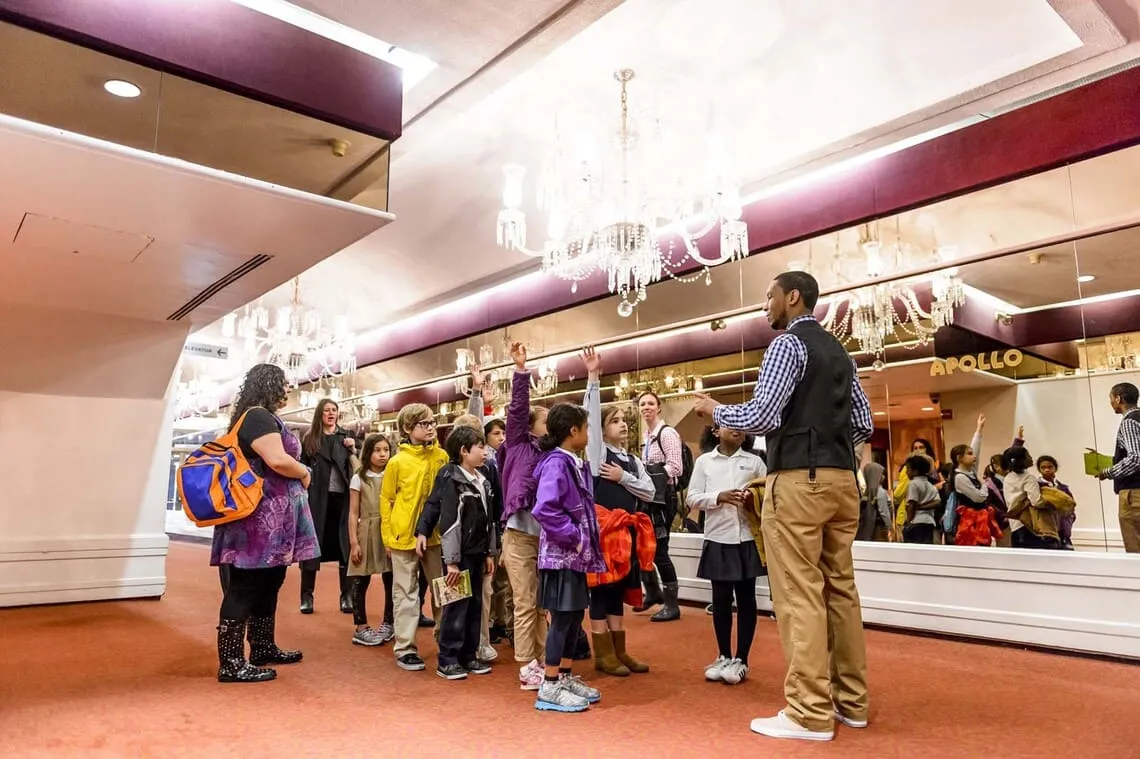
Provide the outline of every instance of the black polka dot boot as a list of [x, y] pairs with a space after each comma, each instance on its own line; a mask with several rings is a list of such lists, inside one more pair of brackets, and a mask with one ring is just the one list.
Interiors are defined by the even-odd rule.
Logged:
[[275, 642], [275, 617], [254, 617], [249, 620], [248, 637], [250, 645], [250, 663], [256, 666], [271, 664], [288, 664], [300, 662], [304, 656], [301, 651], [280, 649]]
[[217, 645], [218, 649], [219, 665], [217, 678], [219, 682], [258, 682], [276, 679], [276, 670], [254, 666], [245, 660], [245, 639], [246, 620], [221, 619], [217, 628], [218, 634]]

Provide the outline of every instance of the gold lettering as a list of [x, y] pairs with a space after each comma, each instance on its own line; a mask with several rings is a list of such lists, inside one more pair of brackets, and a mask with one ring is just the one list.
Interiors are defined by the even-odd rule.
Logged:
[[992, 367], [987, 361], [987, 357], [984, 353], [978, 355], [977, 367], [981, 370], [986, 371], [990, 370]]
[[930, 376], [945, 376], [947, 373], [946, 363], [941, 360], [935, 360], [930, 367]]
[[999, 357], [997, 351], [994, 351], [991, 355], [991, 364], [994, 369], [1000, 369], [1005, 368], [1005, 365]]
[[1005, 352], [1004, 359], [1005, 365], [1012, 368], [1019, 366], [1023, 361], [1024, 357], [1021, 351], [1014, 349], [1012, 349]]
[[965, 372], [973, 372], [977, 367], [977, 359], [973, 356], [964, 356], [959, 359], [958, 364], [960, 369]]
[[955, 357], [951, 357], [946, 360], [946, 374], [948, 375], [952, 373], [957, 369], [959, 364], [959, 360]]

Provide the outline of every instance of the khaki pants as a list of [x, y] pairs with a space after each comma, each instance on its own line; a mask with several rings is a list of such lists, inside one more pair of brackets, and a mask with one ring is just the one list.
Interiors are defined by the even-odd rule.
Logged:
[[498, 562], [493, 578], [493, 604], [492, 623], [499, 626], [506, 627], [513, 624], [513, 603], [511, 587], [505, 566]]
[[491, 605], [493, 594], [493, 573], [486, 573], [483, 577], [480, 646], [486, 646], [490, 645], [489, 631], [491, 620]]
[[[417, 653], [416, 638], [420, 616], [418, 569], [421, 564], [429, 581], [442, 575], [441, 550], [439, 546], [428, 546], [421, 560], [414, 551], [391, 550], [391, 562], [393, 577], [393, 599], [394, 623], [396, 639], [394, 650], [395, 657], [399, 658], [410, 653]], [[441, 618], [440, 611], [435, 594], [431, 593], [432, 614], [438, 625]]]
[[788, 666], [784, 687], [787, 717], [809, 730], [831, 730], [834, 724], [833, 703], [846, 716], [859, 721], [868, 717], [865, 646], [859, 597], [854, 580], [852, 546], [859, 519], [859, 494], [853, 471], [818, 468], [814, 481], [807, 470], [788, 470], [769, 475], [762, 515], [762, 528], [769, 564], [769, 581], [779, 633]]
[[1119, 523], [1125, 550], [1129, 553], [1140, 553], [1140, 489], [1125, 489], [1118, 494], [1119, 514]]
[[538, 605], [539, 582], [537, 565], [539, 544], [539, 538], [520, 531], [508, 528], [504, 534], [502, 560], [511, 586], [514, 603], [514, 647], [515, 657], [518, 662], [527, 663], [533, 660], [543, 662], [547, 625], [545, 612]]

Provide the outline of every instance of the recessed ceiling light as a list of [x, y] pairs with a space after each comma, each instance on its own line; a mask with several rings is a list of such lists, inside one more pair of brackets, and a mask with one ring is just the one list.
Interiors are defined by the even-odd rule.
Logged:
[[1093, 281], [1097, 278], [1093, 275], [1089, 275], [1080, 275], [1078, 278], [1078, 283], [1088, 283]]
[[128, 81], [112, 79], [104, 82], [103, 87], [108, 93], [121, 98], [135, 98], [141, 95], [141, 89], [136, 85]]
[[874, 414], [876, 416], [885, 416], [887, 412], [883, 411], [875, 411]]
[[921, 411], [926, 412], [931, 412], [935, 411], [935, 407], [926, 406], [928, 407], [923, 407], [922, 406]]

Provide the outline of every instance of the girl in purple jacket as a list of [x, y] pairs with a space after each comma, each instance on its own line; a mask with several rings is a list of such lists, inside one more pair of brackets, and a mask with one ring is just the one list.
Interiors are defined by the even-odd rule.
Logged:
[[574, 404], [560, 403], [550, 409], [547, 419], [547, 433], [541, 440], [543, 455], [535, 469], [536, 495], [532, 515], [541, 527], [538, 558], [540, 606], [550, 612], [551, 618], [545, 645], [545, 671], [536, 702], [536, 709], [579, 713], [600, 700], [600, 693], [572, 674], [574, 648], [589, 600], [586, 573], [607, 571], [601, 548], [594, 502], [592, 477], [581, 455], [588, 442], [587, 410]]

